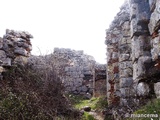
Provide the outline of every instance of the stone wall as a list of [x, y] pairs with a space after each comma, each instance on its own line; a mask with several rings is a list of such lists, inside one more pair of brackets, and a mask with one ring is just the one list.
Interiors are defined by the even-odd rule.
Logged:
[[93, 72], [95, 64], [95, 61], [93, 57], [88, 55], [83, 54], [83, 51], [77, 51], [69, 49], [63, 49], [55, 48], [54, 51], [54, 60], [55, 64], [53, 65], [57, 66], [55, 68], [58, 74], [58, 75], [62, 81], [62, 82], [67, 90], [68, 91], [75, 94], [83, 94], [81, 95], [88, 93], [88, 94], [92, 94], [93, 88], [92, 84], [93, 82]]
[[[53, 66], [58, 76], [64, 85], [66, 89], [66, 93], [67, 92], [75, 94], [83, 95], [87, 97], [92, 97], [90, 96], [94, 95], [96, 82], [94, 81], [98, 81], [101, 79], [103, 83], [106, 83], [106, 65], [96, 63], [96, 62], [92, 56], [84, 54], [83, 51], [78, 51], [65, 48], [54, 48], [54, 52], [52, 54], [44, 56], [32, 56], [29, 58], [29, 62], [32, 63], [35, 69], [44, 69], [50, 66]], [[106, 84], [103, 86], [106, 88]], [[106, 89], [104, 89], [106, 93]]]
[[118, 12], [110, 27], [106, 31], [106, 39], [105, 43], [107, 46], [107, 97], [109, 105], [113, 108], [116, 106], [122, 106], [117, 109], [113, 109], [112, 113], [119, 113], [122, 117], [128, 111], [129, 114], [131, 109], [134, 110], [140, 106], [138, 105], [146, 103], [148, 97], [149, 98], [160, 97], [160, 37], [160, 0], [128, 0], [122, 6], [119, 13]]
[[107, 46], [107, 95], [109, 104], [114, 105], [120, 105], [125, 106], [131, 103], [138, 103], [137, 97], [150, 96], [154, 96], [155, 93], [158, 98], [160, 94], [159, 90], [160, 82], [160, 52], [160, 38], [159, 34], [160, 30], [160, 9], [159, 11], [160, 1], [158, 0], [127, 0], [121, 8], [119, 14], [118, 12], [116, 16], [109, 29], [106, 30], [106, 40], [105, 42]]
[[30, 38], [33, 38], [33, 36], [27, 32], [21, 31], [16, 31], [7, 29], [6, 32], [6, 34], [2, 37], [4, 38], [0, 38], [0, 78], [3, 79], [3, 77], [2, 73], [6, 71], [8, 67], [10, 67], [16, 63], [23, 64], [25, 64], [27, 61], [27, 59], [30, 55], [30, 51], [32, 50], [32, 46], [30, 40]]
[[107, 46], [107, 95], [109, 104], [113, 104], [116, 105], [120, 104], [120, 98], [122, 102], [123, 101], [123, 97], [125, 97], [126, 93], [128, 90], [133, 80], [132, 79], [132, 69], [131, 52], [131, 48], [130, 29], [130, 19], [128, 3], [125, 3], [121, 8], [120, 12], [119, 12], [110, 26], [111, 27], [107, 30], [106, 31], [106, 40], [105, 42]]
[[96, 64], [95, 67], [95, 72], [94, 79], [96, 79], [92, 82], [95, 82], [93, 84], [94, 88], [93, 95], [94, 97], [105, 96], [106, 96], [107, 91], [106, 84], [106, 64]]
[[160, 98], [160, 80], [159, 76], [160, 70], [160, 1], [158, 0], [149, 0], [150, 12], [151, 15], [150, 18], [148, 26], [151, 37], [150, 40], [151, 38], [151, 54], [152, 60], [154, 63], [154, 69], [155, 67], [154, 73], [155, 77], [152, 77], [154, 82], [154, 87], [155, 93], [158, 98]]

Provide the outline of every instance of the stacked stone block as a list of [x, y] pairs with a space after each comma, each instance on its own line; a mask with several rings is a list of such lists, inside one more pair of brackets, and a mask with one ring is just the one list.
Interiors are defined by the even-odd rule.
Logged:
[[18, 63], [23, 65], [24, 64], [27, 62], [27, 59], [30, 55], [30, 51], [32, 50], [32, 46], [30, 40], [30, 38], [33, 38], [33, 36], [27, 32], [21, 31], [16, 31], [7, 29], [6, 32], [6, 34], [2, 37], [4, 38], [0, 38], [0, 76], [2, 80], [2, 72], [3, 72], [8, 69], [7, 68], [12, 66], [13, 64]]
[[77, 51], [69, 49], [59, 48], [55, 48], [54, 51], [54, 56], [55, 68], [58, 74], [58, 75], [62, 81], [62, 82], [65, 86], [66, 90], [67, 91], [71, 93], [78, 94], [86, 95], [87, 94], [93, 94], [93, 72], [95, 64], [95, 61], [93, 57], [88, 55], [86, 55], [82, 52], [84, 51]]
[[[151, 36], [151, 50], [152, 60], [154, 63], [154, 69], [155, 67], [154, 73], [159, 74], [160, 72], [160, 1], [158, 0], [149, 0], [150, 9], [151, 15], [150, 20], [148, 26]], [[154, 89], [155, 93], [158, 98], [160, 97], [160, 81], [158, 80], [155, 81], [154, 79]]]
[[106, 85], [107, 86], [106, 82], [107, 84], [106, 79], [106, 64], [96, 64], [95, 67], [95, 81], [92, 82], [96, 82], [94, 84], [94, 88], [95, 88], [93, 92], [93, 96], [96, 97], [101, 96], [105, 96], [107, 92], [107, 91]]
[[[155, 93], [158, 98], [160, 94], [159, 90], [160, 82], [159, 78], [160, 70], [160, 6], [160, 0], [129, 0], [129, 3], [125, 2], [120, 11], [117, 15], [109, 28], [106, 33], [107, 57], [107, 92], [108, 100], [110, 104], [114, 105], [114, 103], [122, 103], [119, 105], [128, 105], [127, 98], [131, 97], [131, 103], [135, 102], [138, 103], [138, 98], [146, 96], [153, 96], [155, 91]], [[116, 91], [120, 91], [120, 100], [115, 101], [114, 99], [117, 97]]]
[[118, 26], [114, 26], [116, 27], [111, 27], [110, 30], [107, 30], [106, 37], [107, 53], [107, 95], [109, 104], [119, 104], [120, 95], [119, 94], [119, 76], [118, 59], [119, 59], [118, 56], [118, 43], [119, 39], [121, 39], [120, 29], [119, 31]]
[[[86, 96], [88, 98], [92, 97], [94, 90], [96, 89], [94, 83], [97, 79], [106, 77], [106, 64], [102, 65], [96, 62], [92, 56], [84, 54], [83, 51], [78, 51], [70, 49], [64, 48], [54, 48], [54, 52], [51, 54], [43, 56], [33, 56], [29, 57], [29, 62], [28, 62], [33, 68], [41, 71], [45, 69], [46, 73], [47, 71], [47, 69], [53, 68], [58, 76], [62, 82], [65, 88], [67, 93], [71, 93], [75, 94], [82, 95]], [[96, 73], [95, 71], [100, 71], [98, 72], [98, 76], [95, 75]], [[103, 80], [106, 82], [106, 79]], [[106, 88], [106, 84], [104, 84], [105, 86]]]
[[[109, 104], [115, 105], [119, 105], [120, 103], [120, 98], [122, 102], [126, 95], [126, 92], [128, 88], [132, 82], [132, 74], [131, 49], [130, 30], [129, 11], [129, 7], [125, 7], [129, 4], [127, 3], [122, 6], [120, 11], [115, 18], [110, 27], [107, 31], [106, 34], [107, 55], [107, 95]], [[123, 99], [122, 97], [123, 95]]]
[[[138, 1], [132, 0], [130, 1], [131, 11], [131, 29], [132, 47], [132, 53], [133, 71], [133, 75], [134, 85], [132, 86], [135, 86], [134, 91], [140, 95], [144, 96], [143, 91], [145, 91], [144, 89], [138, 89], [139, 87], [137, 86], [141, 85], [145, 86], [149, 86], [145, 80], [147, 76], [148, 71], [148, 67], [147, 64], [151, 64], [152, 61], [151, 58], [150, 48], [151, 50], [150, 41], [150, 36], [148, 28], [148, 24], [150, 19], [150, 13], [149, 2], [146, 0], [140, 0]], [[147, 96], [147, 94], [150, 94], [145, 92]], [[142, 82], [141, 83], [141, 84], [138, 83]], [[145, 90], [147, 91], [149, 90]]]
[[124, 21], [121, 20], [122, 24], [121, 25], [121, 31], [122, 37], [119, 41], [118, 52], [119, 50], [119, 74], [120, 88], [121, 96], [120, 101], [120, 105], [124, 106], [128, 104], [129, 104], [130, 100], [127, 99], [131, 97], [131, 92], [133, 81], [133, 72], [132, 59], [131, 55], [132, 51], [131, 49], [130, 26], [130, 16], [129, 11], [130, 11], [128, 6], [129, 6], [127, 2], [124, 6], [123, 5], [121, 9], [122, 11], [123, 9], [122, 14], [126, 15], [128, 19], [124, 19], [126, 20]]

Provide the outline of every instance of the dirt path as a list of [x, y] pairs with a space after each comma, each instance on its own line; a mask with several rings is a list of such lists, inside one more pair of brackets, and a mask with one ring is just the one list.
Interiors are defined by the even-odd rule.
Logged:
[[89, 114], [93, 116], [96, 120], [104, 120], [104, 116], [102, 115], [100, 114], [102, 113], [98, 113], [94, 111], [90, 111]]

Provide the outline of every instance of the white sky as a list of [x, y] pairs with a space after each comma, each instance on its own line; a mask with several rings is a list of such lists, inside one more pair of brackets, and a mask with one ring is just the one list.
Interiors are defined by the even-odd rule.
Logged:
[[65, 48], [69, 48], [77, 50], [84, 50], [84, 53], [94, 56], [97, 62], [106, 63], [106, 47], [104, 43], [105, 39], [105, 29], [107, 29], [116, 14], [119, 10], [119, 8], [125, 0], [1, 0], [0, 15], [1, 15], [0, 20], [0, 36], [2, 37], [5, 33], [5, 29], [11, 29], [18, 30], [27, 31], [33, 35], [32, 43], [33, 47], [32, 54], [47, 54], [53, 52], [54, 47]]

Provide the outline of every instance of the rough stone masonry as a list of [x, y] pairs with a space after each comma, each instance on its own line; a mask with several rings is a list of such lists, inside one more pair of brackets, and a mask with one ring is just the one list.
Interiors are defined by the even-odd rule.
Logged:
[[[110, 28], [106, 30], [106, 39], [105, 43], [107, 46], [107, 93], [108, 101], [110, 105], [120, 105], [125, 106], [131, 103], [135, 103], [140, 102], [135, 99], [138, 96], [150, 96], [155, 94], [157, 98], [160, 97], [160, 38], [160, 0], [127, 0], [121, 8], [119, 13], [118, 13], [110, 26]], [[130, 97], [132, 97], [132, 100], [129, 100]]]
[[[56, 48], [54, 49], [54, 53], [49, 55], [43, 56], [31, 56], [32, 45], [31, 44], [30, 38], [33, 38], [33, 36], [27, 32], [23, 31], [17, 31], [7, 29], [6, 34], [2, 37], [4, 38], [0, 38], [0, 79], [4, 79], [2, 73], [6, 71], [9, 67], [13, 67], [11, 66], [17, 64], [31, 64], [34, 69], [43, 71], [49, 68], [50, 68], [52, 64], [54, 68], [58, 75], [58, 76], [64, 85], [66, 89], [66, 91], [71, 93], [84, 95], [88, 98], [89, 98], [97, 92], [99, 95], [101, 94], [105, 95], [106, 89], [106, 65], [96, 63], [96, 62], [92, 56], [86, 55], [81, 51], [77, 51], [69, 49], [60, 48]], [[102, 87], [97, 87], [97, 89], [95, 89], [95, 87], [98, 80], [98, 84], [102, 82]]]
[[2, 73], [4, 72], [10, 67], [16, 63], [23, 64], [27, 63], [27, 59], [30, 55], [30, 51], [32, 50], [32, 46], [30, 40], [30, 38], [33, 38], [33, 36], [27, 32], [23, 31], [16, 31], [7, 29], [6, 32], [6, 34], [2, 37], [4, 38], [0, 38], [0, 79], [3, 79], [3, 77]]
[[58, 76], [62, 82], [65, 87], [66, 91], [66, 92], [79, 95], [82, 95], [88, 98], [90, 98], [93, 96], [106, 95], [106, 66], [107, 65], [103, 64], [96, 63], [95, 59], [92, 56], [84, 54], [84, 52], [80, 50], [78, 51], [70, 49], [64, 48], [54, 48], [54, 52], [51, 54], [43, 56], [31, 56], [29, 59], [29, 63], [33, 63], [32, 67], [33, 66], [36, 69], [41, 69], [41, 70], [45, 69], [45, 67], [53, 66]]
[[[84, 54], [83, 51], [77, 51], [69, 49], [61, 48], [55, 48], [54, 51], [53, 55], [54, 65], [58, 75], [62, 81], [62, 82], [65, 86], [66, 90], [67, 91], [71, 93], [83, 95], [89, 97], [97, 95], [105, 95], [106, 89], [106, 68], [105, 64], [100, 64], [96, 63], [96, 62], [92, 56]], [[101, 87], [99, 87], [96, 85], [100, 83], [103, 83]]]

